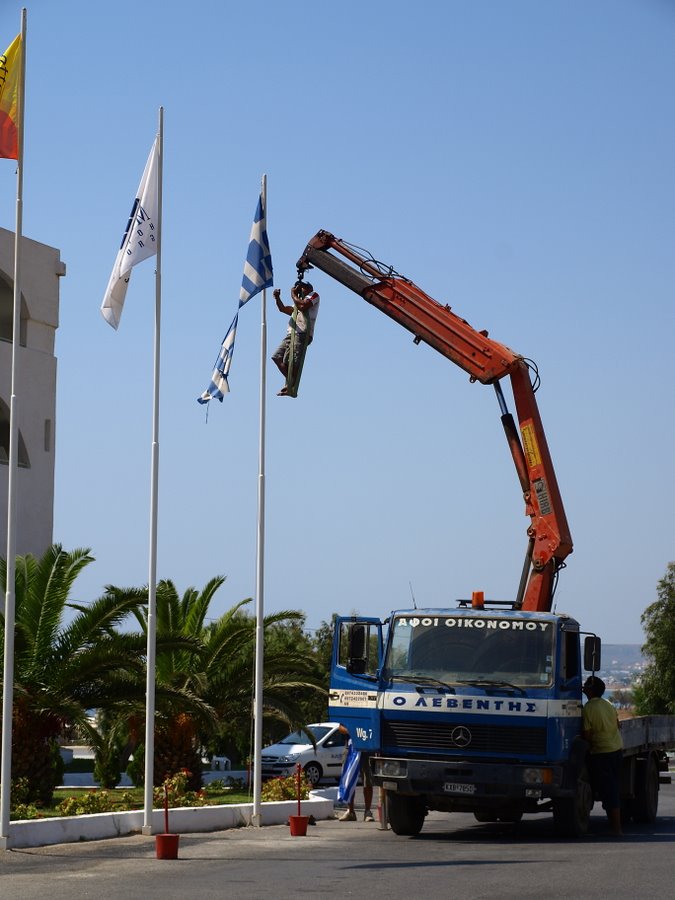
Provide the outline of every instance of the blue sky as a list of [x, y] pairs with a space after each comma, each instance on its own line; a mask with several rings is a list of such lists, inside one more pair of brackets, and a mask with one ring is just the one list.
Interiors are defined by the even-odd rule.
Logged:
[[[213, 607], [216, 615], [255, 591], [260, 305], [256, 298], [241, 311], [229, 396], [206, 412], [195, 400], [207, 385], [221, 340], [236, 310], [243, 263], [262, 173], [268, 176], [268, 227], [277, 286], [288, 292], [300, 252], [320, 227], [366, 248], [492, 337], [537, 362], [543, 380], [538, 398], [576, 547], [559, 582], [556, 605], [611, 642], [641, 642], [640, 616], [675, 553], [672, 380], [675, 176], [675, 3], [658, 0], [346, 1], [337, 7], [306, 2], [109, 3], [37, 0], [28, 6], [26, 149], [24, 179], [24, 235], [59, 248], [68, 272], [61, 285], [54, 538], [68, 548], [90, 546], [97, 561], [78, 579], [77, 600], [92, 600], [110, 583], [127, 586], [147, 583], [155, 268], [150, 260], [135, 267], [119, 332], [106, 325], [98, 312], [128, 212], [155, 134], [160, 104], [165, 110], [164, 217], [158, 576], [172, 578], [180, 590], [228, 575]], [[267, 430], [266, 609], [302, 608], [312, 629], [335, 612], [383, 615], [410, 602], [411, 583], [418, 605], [442, 606], [481, 588], [489, 598], [510, 599], [517, 588], [528, 524], [492, 389], [483, 387], [328, 277], [315, 274], [322, 307], [297, 400], [276, 398], [281, 379], [269, 368]], [[0, 160], [0, 226], [13, 229], [16, 185], [13, 163]], [[20, 6], [6, 1], [0, 9], [0, 42], [7, 46], [19, 29]], [[284, 334], [285, 322], [268, 298], [269, 354]]]

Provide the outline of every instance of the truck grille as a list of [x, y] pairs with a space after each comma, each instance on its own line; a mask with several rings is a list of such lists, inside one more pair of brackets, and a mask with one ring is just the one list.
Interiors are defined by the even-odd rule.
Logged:
[[[462, 732], [458, 731], [458, 726], [438, 723], [411, 723], [400, 721], [385, 721], [383, 729], [383, 746], [388, 753], [395, 750], [418, 751], [436, 753], [448, 751], [463, 755], [473, 751], [517, 755], [544, 755], [546, 751], [546, 727], [498, 726], [472, 723], [462, 727]], [[467, 730], [471, 736], [467, 744]]]

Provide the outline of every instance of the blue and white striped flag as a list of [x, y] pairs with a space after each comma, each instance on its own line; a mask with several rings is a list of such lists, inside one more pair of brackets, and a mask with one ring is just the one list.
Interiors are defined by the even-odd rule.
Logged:
[[[239, 309], [254, 296], [262, 290], [273, 285], [273, 268], [266, 227], [266, 217], [261, 193], [258, 201], [250, 238], [240, 293]], [[234, 347], [239, 312], [238, 311], [223, 340], [209, 386], [197, 400], [203, 405], [213, 399], [223, 400], [224, 394], [230, 392], [228, 379]]]
[[345, 804], [349, 804], [354, 795], [356, 788], [360, 771], [360, 767], [361, 753], [354, 748], [350, 738], [347, 747], [347, 754], [343, 766], [340, 779], [337, 796], [338, 802]]

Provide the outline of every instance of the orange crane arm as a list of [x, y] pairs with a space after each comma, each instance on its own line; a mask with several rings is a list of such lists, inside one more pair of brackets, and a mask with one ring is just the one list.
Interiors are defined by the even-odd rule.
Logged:
[[[530, 518], [528, 546], [515, 606], [524, 610], [551, 611], [557, 572], [572, 549], [572, 542], [527, 363], [523, 357], [489, 337], [487, 331], [477, 331], [447, 305], [441, 305], [408, 279], [382, 264], [360, 249], [322, 230], [311, 239], [297, 264], [299, 278], [308, 268], [316, 267], [346, 286], [413, 334], [415, 343], [426, 343], [471, 375], [470, 380], [493, 385], [499, 401], [503, 425], [523, 492], [526, 513]], [[500, 381], [507, 375], [510, 379], [519, 425], [518, 430], [503, 398]]]

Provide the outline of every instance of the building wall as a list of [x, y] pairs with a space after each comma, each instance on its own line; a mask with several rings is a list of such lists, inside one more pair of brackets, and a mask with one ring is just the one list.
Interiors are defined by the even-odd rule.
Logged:
[[[16, 553], [22, 555], [29, 553], [40, 556], [53, 541], [54, 478], [56, 423], [55, 419], [57, 365], [54, 350], [59, 311], [59, 278], [66, 273], [59, 250], [23, 237], [20, 274], [21, 288], [21, 337], [17, 355], [16, 404], [19, 428], [19, 466], [16, 473], [15, 494], [17, 509]], [[6, 557], [8, 481], [8, 420], [11, 398], [12, 343], [11, 336], [14, 260], [14, 233], [0, 228], [0, 556]]]

